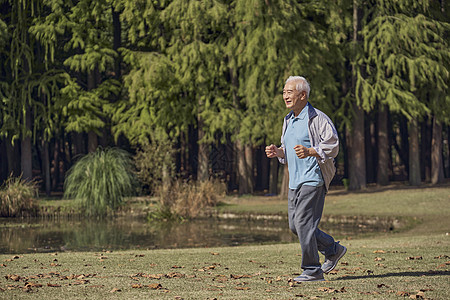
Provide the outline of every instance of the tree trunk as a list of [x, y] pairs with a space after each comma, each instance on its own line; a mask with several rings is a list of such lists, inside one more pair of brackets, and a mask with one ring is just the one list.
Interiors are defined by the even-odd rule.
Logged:
[[251, 145], [247, 145], [244, 147], [245, 151], [245, 157], [246, 175], [245, 177], [247, 181], [248, 193], [252, 194], [254, 190], [254, 176], [253, 155], [253, 149]]
[[431, 152], [431, 183], [436, 184], [444, 182], [444, 173], [443, 166], [442, 151], [443, 147], [442, 140], [442, 124], [437, 121], [435, 117], [433, 117], [432, 139]]
[[[120, 12], [115, 11], [114, 7], [112, 7], [112, 11], [113, 31], [113, 49], [117, 52], [119, 51], [118, 50], [121, 46], [121, 27], [120, 16]], [[119, 79], [121, 78], [121, 55], [117, 55], [116, 60], [115, 58], [114, 73], [114, 78]]]
[[247, 179], [247, 167], [245, 159], [245, 148], [240, 140], [237, 140], [236, 143], [237, 156], [238, 164], [238, 174], [239, 190], [239, 194], [241, 195], [250, 193], [249, 181]]
[[0, 138], [0, 187], [3, 182], [3, 181], [7, 179], [8, 175], [8, 169], [7, 156], [6, 147], [5, 142], [6, 144], [6, 139], [4, 138]]
[[57, 189], [60, 182], [60, 155], [60, 140], [56, 137], [55, 140], [53, 152], [53, 176], [52, 185], [54, 190], [56, 190]]
[[349, 189], [356, 190], [364, 189], [366, 186], [366, 164], [365, 159], [364, 116], [364, 112], [361, 107], [360, 108], [356, 102], [356, 97], [358, 93], [356, 89], [356, 67], [356, 45], [359, 41], [358, 32], [360, 25], [358, 13], [358, 0], [353, 0], [353, 34], [352, 38], [354, 43], [353, 55], [352, 78], [352, 91], [355, 98], [355, 101], [353, 105], [354, 117], [353, 126], [351, 132], [352, 133], [346, 136], [349, 138], [349, 184]]
[[[28, 136], [22, 137], [21, 144], [21, 168], [22, 178], [25, 180], [32, 180], [32, 149], [31, 136], [27, 135]], [[26, 122], [26, 126], [27, 130], [31, 130], [31, 112], [27, 111], [25, 116]]]
[[417, 186], [421, 184], [420, 166], [419, 139], [418, 125], [416, 120], [411, 120], [409, 124], [409, 183], [413, 186]]
[[388, 128], [388, 111], [387, 106], [383, 105], [378, 113], [378, 152], [377, 175], [377, 184], [383, 186], [389, 184], [389, 151]]
[[[96, 133], [92, 130], [91, 129], [88, 133], [88, 151], [89, 153], [93, 152], [97, 149], [98, 145], [98, 138]], [[95, 70], [88, 73], [88, 90], [93, 90], [96, 86], [96, 77]]]
[[16, 177], [20, 175], [20, 159], [19, 161], [20, 154], [17, 143], [13, 146], [11, 139], [7, 138], [5, 142], [6, 144], [7, 163], [8, 167], [8, 176], [12, 176]]
[[278, 187], [277, 189], [278, 183], [278, 168], [279, 164], [278, 159], [274, 158], [273, 158], [271, 159], [270, 160], [270, 168], [269, 187], [269, 194], [273, 195], [277, 195], [278, 193]]
[[368, 183], [372, 183], [376, 181], [376, 153], [375, 149], [376, 145], [375, 136], [375, 125], [368, 114], [365, 114], [365, 146], [366, 168], [366, 179]]
[[281, 197], [286, 198], [288, 197], [289, 185], [289, 174], [288, 165], [286, 164], [282, 166], [283, 173], [282, 182], [280, 190], [280, 193]]
[[209, 179], [209, 145], [200, 141], [204, 136], [205, 135], [203, 127], [203, 123], [199, 117], [198, 122], [198, 159], [197, 180], [200, 181], [205, 181]]
[[260, 152], [261, 158], [261, 189], [265, 191], [268, 190], [269, 186], [269, 164], [270, 164], [269, 160], [266, 155], [264, 147], [261, 147], [262, 151]]
[[421, 130], [421, 140], [420, 145], [421, 149], [420, 153], [421, 169], [422, 176], [420, 177], [426, 182], [431, 182], [431, 143], [432, 129], [429, 123], [429, 120], [425, 120], [421, 125], [420, 132]]
[[47, 141], [43, 141], [42, 144], [43, 148], [42, 155], [43, 168], [45, 189], [46, 195], [49, 197], [51, 193], [51, 185], [50, 164], [49, 144]]
[[366, 173], [365, 150], [364, 125], [364, 111], [355, 104], [354, 105], [355, 117], [351, 134], [346, 135], [349, 139], [349, 190], [358, 190], [366, 188]]

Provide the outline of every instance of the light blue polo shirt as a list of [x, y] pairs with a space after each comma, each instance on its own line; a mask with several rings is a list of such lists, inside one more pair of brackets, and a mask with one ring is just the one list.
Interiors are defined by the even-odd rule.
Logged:
[[298, 158], [293, 148], [297, 145], [302, 145], [310, 149], [311, 145], [308, 130], [308, 123], [309, 119], [308, 108], [307, 104], [296, 118], [293, 113], [286, 128], [284, 138], [285, 150], [289, 172], [289, 189], [297, 189], [300, 185], [321, 186], [325, 183], [324, 182], [321, 171], [316, 158], [311, 156], [303, 159]]

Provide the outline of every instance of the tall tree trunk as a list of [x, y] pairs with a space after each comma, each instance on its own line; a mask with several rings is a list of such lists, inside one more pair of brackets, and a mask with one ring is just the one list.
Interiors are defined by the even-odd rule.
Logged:
[[[118, 50], [121, 46], [121, 27], [120, 16], [120, 12], [115, 11], [114, 6], [112, 9], [113, 32], [113, 49], [117, 52], [119, 51]], [[115, 60], [114, 71], [114, 76], [117, 80], [121, 78], [121, 55], [117, 55], [117, 56]]]
[[443, 147], [442, 140], [442, 124], [437, 121], [435, 117], [433, 117], [432, 139], [431, 152], [431, 183], [436, 184], [444, 182], [444, 173], [443, 166], [442, 151]]
[[366, 188], [366, 172], [365, 151], [364, 122], [364, 111], [355, 104], [354, 106], [355, 116], [351, 133], [347, 135], [349, 142], [349, 190], [358, 190]]
[[53, 152], [53, 178], [52, 183], [53, 189], [57, 189], [60, 182], [60, 176], [61, 178], [60, 169], [60, 139], [56, 136], [55, 140]]
[[376, 181], [376, 153], [375, 149], [376, 141], [374, 140], [375, 136], [375, 125], [368, 114], [365, 114], [365, 144], [366, 168], [366, 179], [368, 183], [372, 183]]
[[447, 126], [447, 177], [450, 177], [450, 126]]
[[245, 145], [244, 150], [245, 148], [245, 157], [246, 175], [245, 177], [247, 181], [248, 193], [253, 193], [254, 189], [254, 181], [255, 183], [254, 176], [254, 172], [253, 153], [253, 149], [251, 145]]
[[264, 149], [264, 147], [261, 147], [262, 151], [260, 151], [261, 163], [261, 189], [265, 191], [266, 190], [268, 190], [269, 186], [269, 164], [270, 164], [269, 160], [266, 155]]
[[278, 194], [278, 169], [279, 163], [277, 159], [276, 158], [272, 158], [271, 160], [270, 158], [270, 168], [269, 187], [269, 194], [274, 195]]
[[356, 102], [356, 98], [359, 91], [356, 90], [356, 67], [356, 45], [359, 41], [358, 32], [360, 25], [358, 13], [358, 0], [353, 0], [353, 27], [354, 57], [353, 59], [354, 63], [352, 67], [352, 90], [355, 101], [353, 105], [354, 117], [353, 126], [350, 134], [346, 136], [349, 138], [349, 189], [356, 190], [364, 189], [366, 186], [366, 164], [365, 159], [364, 116], [364, 112], [360, 106]]
[[388, 127], [388, 109], [384, 104], [380, 109], [378, 113], [378, 152], [377, 175], [377, 184], [383, 186], [389, 184], [389, 150]]
[[49, 144], [47, 141], [43, 141], [42, 144], [43, 149], [42, 154], [43, 169], [44, 177], [45, 191], [47, 196], [50, 196], [51, 192], [51, 186], [50, 163]]
[[18, 146], [16, 142], [13, 146], [13, 144], [10, 138], [5, 139], [6, 146], [7, 161], [8, 169], [8, 176], [14, 176], [16, 177], [20, 175], [20, 170], [21, 170], [19, 157], [20, 157], [19, 147]]
[[5, 143], [6, 139], [2, 138], [0, 138], [0, 186], [4, 180], [7, 179], [8, 175], [8, 169], [7, 156], [6, 147]]
[[[88, 151], [89, 153], [93, 152], [97, 149], [98, 145], [98, 138], [96, 133], [92, 130], [91, 129], [88, 133]], [[88, 73], [88, 90], [91, 90], [95, 88], [96, 86], [96, 77], [95, 70], [93, 71]]]
[[420, 127], [421, 135], [421, 140], [420, 144], [421, 148], [420, 155], [421, 159], [421, 171], [422, 175], [421, 178], [426, 182], [431, 182], [431, 143], [432, 129], [429, 123], [429, 120], [426, 119], [425, 121], [421, 123], [421, 129]]
[[245, 159], [245, 147], [240, 140], [237, 140], [236, 143], [237, 156], [238, 164], [238, 174], [239, 190], [239, 194], [241, 195], [250, 193], [249, 181], [247, 179], [247, 167]]
[[201, 140], [205, 135], [203, 127], [204, 125], [202, 121], [199, 116], [198, 121], [198, 142], [199, 140], [198, 149], [198, 159], [197, 180], [200, 181], [205, 181], [209, 179], [209, 147], [208, 143], [200, 142]]
[[280, 190], [280, 193], [281, 197], [286, 198], [288, 197], [289, 185], [289, 174], [288, 165], [286, 164], [282, 166], [283, 173], [282, 182]]
[[411, 186], [417, 186], [421, 184], [420, 166], [419, 139], [419, 134], [417, 122], [416, 120], [411, 120], [409, 124], [409, 182]]
[[[31, 136], [27, 135], [28, 136], [22, 137], [21, 144], [21, 168], [22, 178], [25, 180], [32, 180], [32, 149]], [[31, 130], [31, 112], [32, 111], [28, 110], [25, 117], [27, 130]]]

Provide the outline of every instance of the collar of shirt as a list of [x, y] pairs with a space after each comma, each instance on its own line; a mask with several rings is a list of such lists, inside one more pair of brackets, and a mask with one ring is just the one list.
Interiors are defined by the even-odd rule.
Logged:
[[308, 109], [309, 109], [308, 105], [305, 105], [305, 106], [296, 118], [294, 114], [291, 115], [291, 120], [293, 120], [297, 119], [301, 120], [305, 119], [305, 118], [308, 114]]

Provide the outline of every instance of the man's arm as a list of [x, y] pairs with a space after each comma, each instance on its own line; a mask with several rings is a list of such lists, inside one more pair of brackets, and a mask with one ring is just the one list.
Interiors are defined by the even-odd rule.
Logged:
[[294, 148], [295, 151], [298, 158], [303, 159], [310, 156], [316, 157], [320, 157], [319, 155], [314, 148], [308, 148], [302, 145], [296, 145]]
[[278, 157], [283, 159], [285, 157], [284, 153], [284, 149], [282, 147], [278, 147], [273, 144], [269, 145], [271, 146], [266, 146], [265, 151], [268, 158], [273, 158]]

